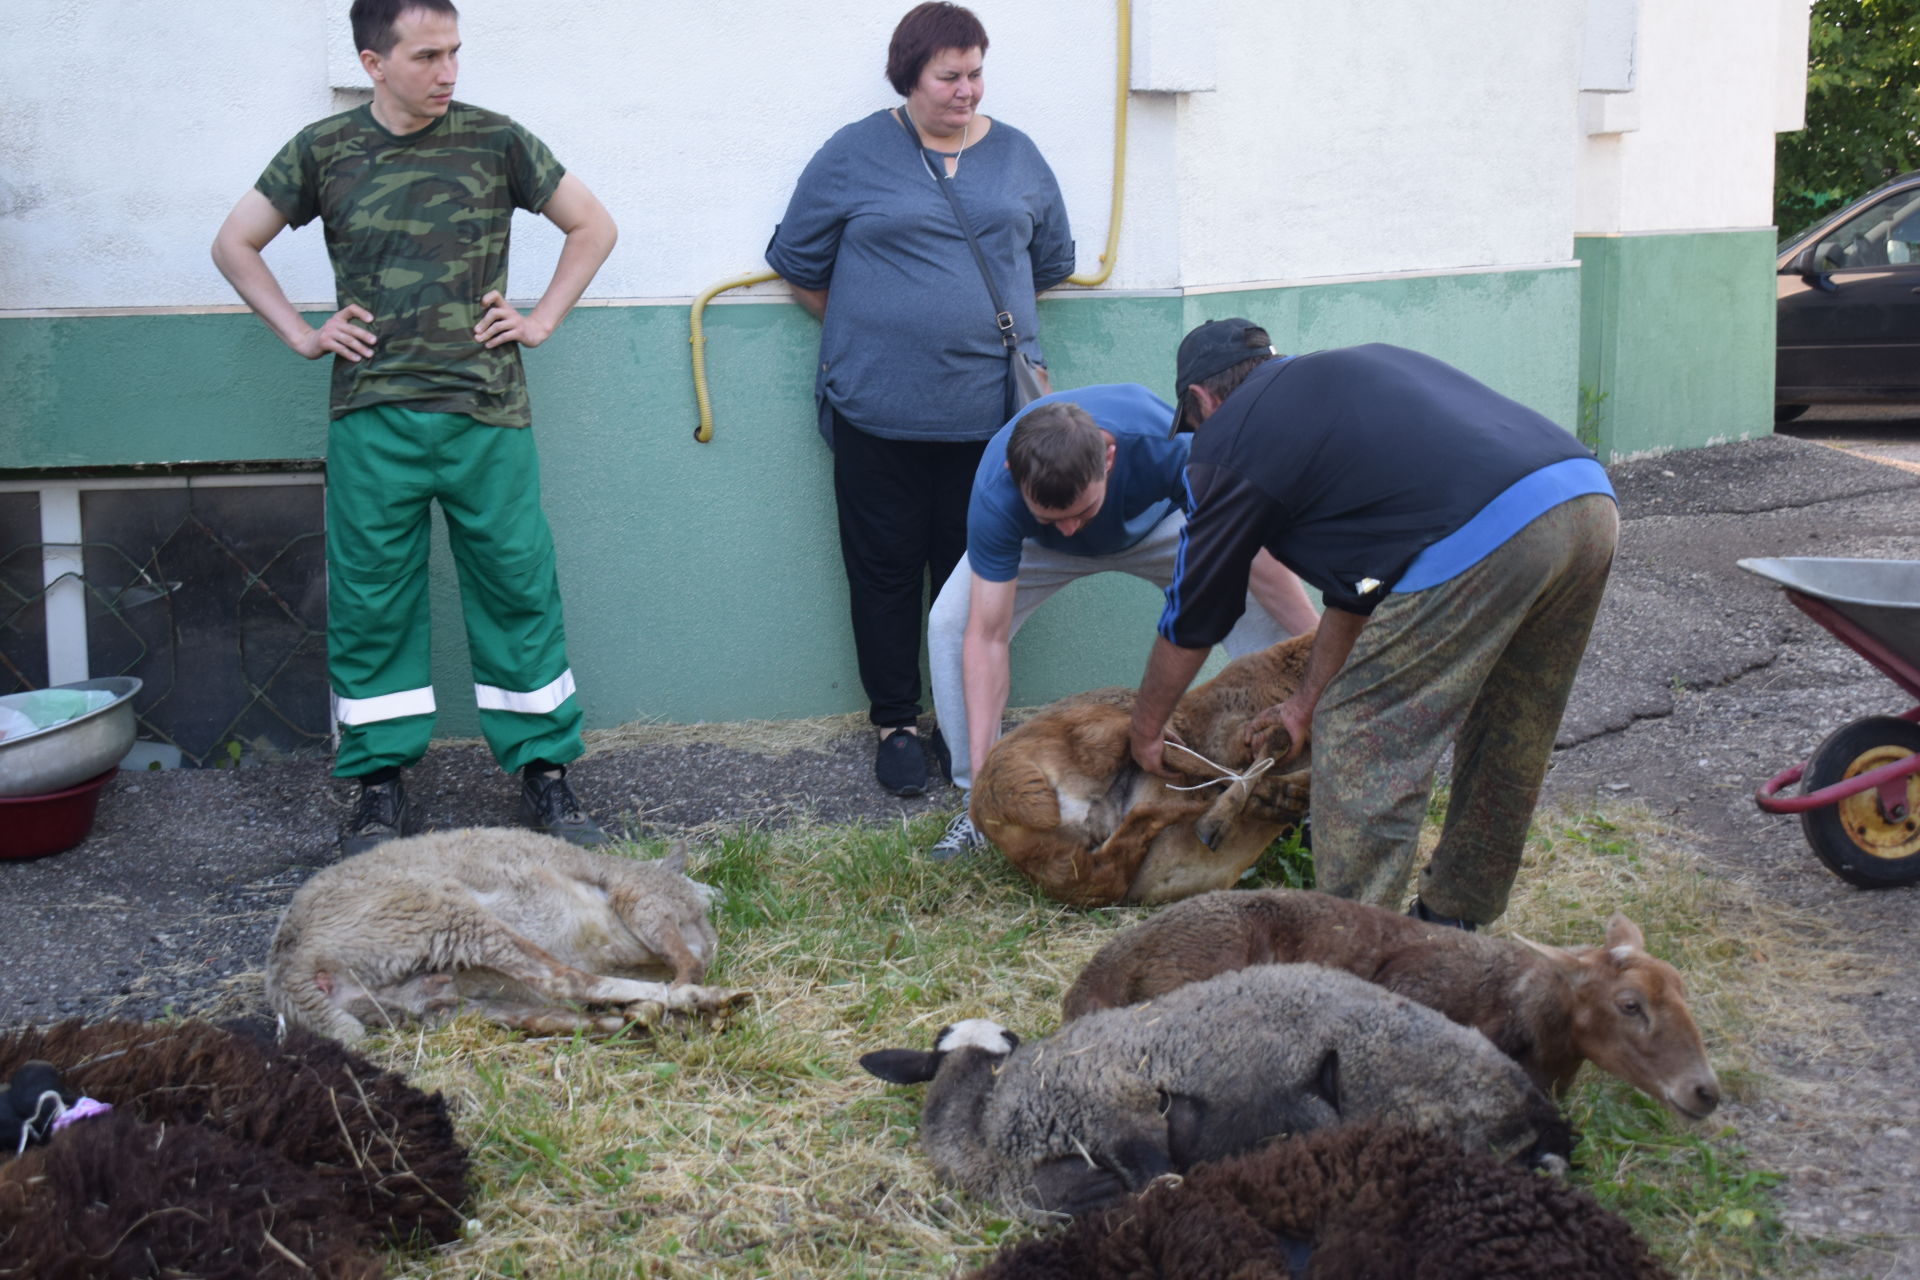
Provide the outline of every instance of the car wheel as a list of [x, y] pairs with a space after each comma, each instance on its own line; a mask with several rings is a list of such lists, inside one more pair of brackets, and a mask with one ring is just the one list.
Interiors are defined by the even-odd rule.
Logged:
[[1799, 417], [1807, 411], [1810, 406], [1802, 404], [1775, 404], [1775, 424], [1783, 424], [1791, 421]]

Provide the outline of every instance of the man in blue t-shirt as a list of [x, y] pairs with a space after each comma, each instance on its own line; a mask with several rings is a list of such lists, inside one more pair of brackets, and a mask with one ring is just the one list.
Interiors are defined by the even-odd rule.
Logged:
[[1163, 732], [1174, 707], [1215, 641], [1236, 621], [1252, 563], [1270, 554], [1321, 591], [1325, 609], [1299, 691], [1250, 722], [1249, 741], [1276, 727], [1291, 738], [1282, 769], [1312, 742], [1317, 888], [1397, 910], [1404, 904], [1434, 771], [1449, 743], [1455, 751], [1449, 811], [1409, 914], [1470, 929], [1503, 913], [1560, 721], [1611, 566], [1619, 522], [1607, 475], [1583, 444], [1550, 420], [1430, 356], [1381, 343], [1275, 358], [1267, 332], [1243, 319], [1206, 322], [1181, 342], [1176, 380], [1184, 425], [1198, 426], [1187, 469], [1189, 519], [1174, 580], [1133, 712], [1132, 753], [1142, 768], [1162, 773]]
[[[938, 596], [929, 620], [929, 653], [936, 715], [952, 757], [948, 774], [963, 791], [971, 786], [971, 767], [998, 738], [1009, 687], [1008, 642], [1036, 607], [1069, 582], [1104, 571], [1128, 572], [1165, 588], [1173, 578], [1181, 531], [1189, 437], [1171, 435], [1172, 409], [1141, 385], [1108, 384], [1049, 394], [1035, 401], [990, 440], [976, 474], [968, 514], [968, 549]], [[1317, 617], [1298, 580], [1269, 556], [1255, 556], [1238, 623], [1223, 634], [1222, 645], [1235, 657], [1314, 628]], [[964, 806], [931, 852], [937, 860], [951, 857], [982, 845]]]

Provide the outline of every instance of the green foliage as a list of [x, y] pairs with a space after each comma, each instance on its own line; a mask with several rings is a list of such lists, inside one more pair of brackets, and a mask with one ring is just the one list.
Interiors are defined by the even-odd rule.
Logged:
[[1818, 218], [1902, 172], [1920, 167], [1920, 0], [1814, 0], [1810, 36], [1805, 129], [1777, 137], [1775, 218], [1783, 237], [1803, 229]]
[[1574, 1155], [1579, 1183], [1606, 1207], [1630, 1220], [1663, 1258], [1676, 1262], [1681, 1273], [1695, 1277], [1729, 1277], [1779, 1274], [1785, 1230], [1772, 1190], [1785, 1180], [1779, 1173], [1752, 1167], [1730, 1128], [1715, 1130], [1681, 1124], [1659, 1104], [1621, 1082], [1588, 1069], [1583, 1084], [1570, 1099], [1569, 1116], [1582, 1137]]
[[1252, 883], [1258, 887], [1310, 889], [1315, 887], [1314, 866], [1311, 850], [1302, 843], [1300, 826], [1290, 827], [1263, 853], [1253, 869]]
[[1597, 452], [1600, 446], [1602, 419], [1602, 408], [1611, 393], [1599, 390], [1591, 384], [1583, 383], [1579, 387], [1579, 407], [1576, 434], [1581, 443]]

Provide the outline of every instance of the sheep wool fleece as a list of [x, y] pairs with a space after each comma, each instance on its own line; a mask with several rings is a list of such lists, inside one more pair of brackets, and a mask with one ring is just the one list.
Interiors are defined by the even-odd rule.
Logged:
[[419, 761], [429, 744], [436, 706], [430, 676], [428, 573], [430, 503], [440, 502], [458, 575], [481, 730], [501, 767], [511, 772], [539, 759], [563, 764], [582, 755], [580, 710], [567, 657], [553, 543], [539, 500], [538, 463], [532, 432], [486, 425], [465, 414], [423, 413], [390, 403], [350, 412], [330, 424], [326, 499], [330, 678], [341, 739], [333, 773], [347, 778]]

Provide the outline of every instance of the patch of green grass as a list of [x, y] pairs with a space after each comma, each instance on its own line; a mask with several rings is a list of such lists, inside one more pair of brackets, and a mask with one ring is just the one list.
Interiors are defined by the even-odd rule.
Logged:
[[1576, 1180], [1603, 1205], [1626, 1218], [1679, 1273], [1690, 1277], [1737, 1277], [1778, 1275], [1784, 1258], [1785, 1231], [1771, 1190], [1785, 1180], [1782, 1174], [1753, 1167], [1731, 1128], [1706, 1129], [1676, 1121], [1666, 1109], [1621, 1081], [1589, 1073], [1569, 1100], [1569, 1116], [1582, 1137], [1575, 1154]]

